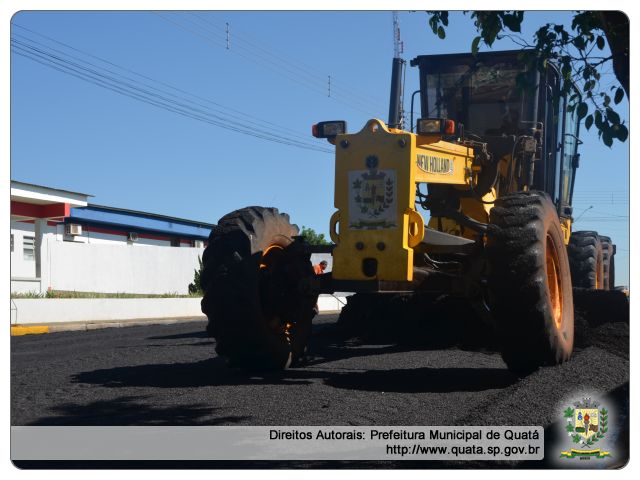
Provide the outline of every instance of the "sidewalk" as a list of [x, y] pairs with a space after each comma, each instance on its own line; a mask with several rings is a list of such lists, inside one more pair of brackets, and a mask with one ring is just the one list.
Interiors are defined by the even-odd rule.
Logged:
[[14, 325], [11, 326], [11, 336], [19, 336], [33, 334], [53, 333], [67, 331], [85, 331], [106, 328], [117, 328], [135, 326], [164, 325], [186, 322], [201, 321], [205, 321], [207, 316], [203, 316], [197, 317], [186, 317], [168, 318], [146, 319], [135, 319], [111, 321], [91, 321], [69, 322], [60, 322], [44, 324]]
[[[156, 317], [146, 317], [108, 319], [114, 312], [109, 312], [102, 308], [89, 308], [85, 311], [89, 320], [61, 321], [60, 318], [77, 318], [80, 312], [76, 308], [74, 312], [63, 309], [50, 308], [61, 300], [51, 299], [39, 299], [35, 300], [25, 300], [39, 307], [32, 310], [26, 319], [22, 308], [22, 318], [18, 317], [18, 321], [11, 324], [11, 336], [19, 336], [31, 334], [38, 334], [68, 331], [84, 331], [105, 328], [118, 328], [132, 326], [160, 325], [196, 321], [206, 321], [206, 315], [199, 315], [199, 305], [200, 299], [195, 299], [197, 303], [197, 309], [190, 308], [185, 316], [175, 315], [170, 317], [157, 315]], [[318, 306], [321, 314], [339, 313], [346, 302], [346, 296], [322, 295], [318, 298]], [[53, 310], [59, 310], [56, 315], [51, 317], [56, 320], [46, 322], [38, 321], [40, 312], [45, 312], [51, 316]], [[93, 302], [93, 299], [83, 299], [83, 303]], [[90, 318], [94, 313], [98, 318]], [[95, 299], [104, 302], [106, 299]], [[78, 304], [76, 302], [67, 306]], [[123, 303], [121, 298], [118, 303]], [[121, 314], [129, 310], [123, 310]]]

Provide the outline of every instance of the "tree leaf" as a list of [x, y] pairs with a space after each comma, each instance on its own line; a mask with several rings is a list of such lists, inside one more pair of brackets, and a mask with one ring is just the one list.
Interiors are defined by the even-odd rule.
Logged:
[[589, 130], [593, 123], [594, 119], [592, 114], [591, 114], [587, 116], [585, 120], [585, 127], [588, 131]]
[[506, 13], [502, 15], [502, 21], [505, 26], [514, 32], [521, 32], [520, 23], [521, 25], [521, 19], [515, 14], [506, 14]]
[[620, 142], [624, 142], [627, 140], [628, 136], [628, 130], [626, 126], [622, 124], [618, 125], [617, 124], [616, 137]]
[[604, 129], [606, 130], [602, 130], [602, 138], [603, 142], [606, 146], [611, 147], [613, 143], [613, 139], [611, 133], [609, 129]]
[[440, 39], [444, 39], [446, 35], [445, 32], [444, 28], [441, 25], [439, 28], [438, 26], [437, 34]]
[[578, 119], [582, 119], [583, 118], [587, 115], [588, 111], [588, 107], [586, 103], [585, 102], [581, 102], [577, 107], [577, 111]]
[[437, 34], [437, 20], [435, 16], [435, 15], [430, 18], [429, 19], [429, 24], [434, 34]]
[[624, 91], [623, 89], [619, 87], [616, 91], [615, 95], [614, 96], [614, 102], [615, 104], [619, 104], [622, 100], [624, 97]]
[[603, 124], [602, 118], [602, 114], [600, 110], [597, 110], [595, 113], [595, 124], [598, 129], [598, 130], [602, 130]]
[[471, 47], [472, 53], [475, 57], [477, 55], [478, 51], [479, 43], [481, 39], [481, 37], [479, 36], [477, 36], [473, 39]]
[[597, 47], [601, 50], [603, 50], [605, 46], [605, 41], [603, 37], [604, 36], [598, 36], [596, 41]]
[[610, 108], [607, 108], [606, 111], [607, 120], [613, 124], [618, 124], [620, 123], [620, 119], [619, 115], [615, 111]]

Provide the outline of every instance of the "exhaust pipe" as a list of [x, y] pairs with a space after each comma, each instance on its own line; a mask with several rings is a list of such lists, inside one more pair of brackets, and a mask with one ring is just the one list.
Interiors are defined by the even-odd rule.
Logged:
[[403, 129], [402, 89], [402, 79], [403, 69], [405, 62], [402, 58], [396, 57], [393, 58], [391, 84], [390, 97], [389, 118], [387, 123], [389, 127]]

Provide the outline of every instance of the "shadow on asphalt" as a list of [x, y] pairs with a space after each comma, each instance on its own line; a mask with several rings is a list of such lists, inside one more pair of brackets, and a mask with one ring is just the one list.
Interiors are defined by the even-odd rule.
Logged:
[[62, 425], [66, 426], [83, 425], [87, 426], [124, 425], [192, 425], [196, 422], [203, 422], [209, 425], [226, 425], [241, 422], [250, 417], [242, 416], [216, 416], [220, 409], [201, 404], [173, 406], [153, 406], [138, 401], [149, 397], [145, 396], [124, 396], [116, 399], [95, 401], [87, 404], [66, 403], [50, 408], [56, 415], [40, 418], [28, 425]]
[[376, 370], [341, 374], [328, 379], [324, 382], [332, 387], [354, 390], [394, 392], [404, 393], [429, 392], [434, 393], [480, 391], [507, 387], [517, 382], [519, 378], [505, 369], [489, 368], [417, 368], [410, 369]]
[[[162, 348], [169, 347], [176, 347], [187, 346], [191, 347], [198, 346], [207, 346], [211, 347], [214, 345], [214, 341], [208, 340], [206, 341], [197, 342], [191, 343], [170, 343], [152, 344], [148, 344], [144, 347]], [[137, 346], [122, 346], [117, 348], [140, 348]]]
[[268, 384], [289, 385], [298, 385], [311, 383], [309, 379], [324, 376], [319, 373], [292, 370], [256, 375], [229, 368], [220, 357], [195, 362], [142, 365], [102, 369], [81, 373], [73, 376], [72, 380], [77, 383], [84, 383], [114, 388], [125, 387], [184, 388], [194, 388], [227, 385], [263, 385]]
[[[120, 367], [83, 372], [73, 377], [73, 382], [96, 385], [109, 388], [137, 387], [154, 388], [196, 388], [228, 385], [300, 385], [309, 384], [317, 379], [332, 387], [353, 390], [399, 392], [409, 393], [434, 392], [479, 391], [507, 387], [518, 381], [517, 377], [505, 369], [489, 368], [429, 368], [374, 370], [362, 372], [343, 372], [331, 370], [309, 369], [290, 369], [285, 371], [254, 374], [228, 368], [223, 360], [218, 357], [212, 359], [189, 363], [156, 364]], [[355, 350], [365, 350], [368, 356], [383, 353], [389, 349], [368, 348]]]
[[[374, 356], [437, 348], [464, 348], [466, 342], [461, 342], [460, 330], [449, 328], [446, 335], [439, 335], [437, 344], [415, 345], [415, 343], [372, 344], [370, 338], [345, 338], [333, 322], [314, 325], [309, 357], [302, 367], [279, 372], [267, 372], [251, 373], [229, 368], [222, 358], [213, 356], [214, 342], [208, 339], [206, 333], [198, 328], [185, 333], [148, 337], [151, 341], [145, 347], [185, 346], [210, 346], [213, 358], [191, 362], [158, 363], [100, 369], [78, 373], [71, 378], [73, 382], [112, 388], [151, 388], [170, 389], [244, 385], [305, 385], [321, 382], [328, 386], [345, 390], [411, 393], [471, 392], [506, 388], [518, 382], [519, 378], [504, 368], [424, 368], [380, 369], [359, 371], [333, 365], [337, 361], [359, 357]], [[164, 419], [170, 419], [172, 424], [216, 423], [225, 424], [243, 421], [242, 417], [216, 417], [211, 408], [204, 405], [150, 407], [136, 402], [142, 397], [126, 397], [96, 402], [84, 406], [68, 403], [54, 407], [57, 415], [40, 419], [35, 424], [41, 425], [68, 424], [163, 424]], [[628, 319], [609, 318], [611, 323], [591, 320], [577, 311], [576, 320], [577, 325], [576, 346], [577, 350], [593, 345], [628, 359]], [[492, 350], [491, 346], [478, 344], [479, 348]]]
[[205, 339], [209, 338], [204, 328], [201, 330], [196, 330], [189, 332], [177, 334], [161, 336], [153, 336], [147, 338], [150, 340], [163, 340], [182, 339], [201, 338], [205, 338]]

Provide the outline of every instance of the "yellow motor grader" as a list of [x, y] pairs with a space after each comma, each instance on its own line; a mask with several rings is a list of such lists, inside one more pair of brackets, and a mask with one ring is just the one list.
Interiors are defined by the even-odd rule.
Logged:
[[[592, 231], [572, 232], [572, 196], [578, 159], [579, 123], [562, 92], [562, 76], [551, 62], [544, 72], [526, 69], [516, 51], [419, 56], [410, 62], [420, 74], [420, 118], [413, 122], [413, 104], [409, 131], [401, 128], [398, 59], [394, 59], [389, 123], [373, 118], [358, 132], [348, 133], [345, 121], [319, 122], [312, 133], [335, 145], [335, 211], [328, 224], [333, 245], [327, 247], [308, 245], [286, 215], [273, 208], [250, 206], [225, 215], [213, 229], [204, 256], [202, 311], [209, 317], [208, 333], [216, 339], [216, 351], [232, 365], [251, 369], [284, 368], [301, 361], [307, 348], [318, 295], [337, 291], [373, 294], [389, 292], [433, 292], [463, 297], [475, 305], [494, 330], [504, 362], [515, 372], [528, 372], [542, 365], [560, 364], [571, 357], [574, 339], [573, 288], [613, 289], [615, 247], [609, 238]], [[313, 252], [332, 253], [332, 272], [315, 276], [309, 257]], [[529, 89], [519, 88], [517, 79], [534, 86]]]

